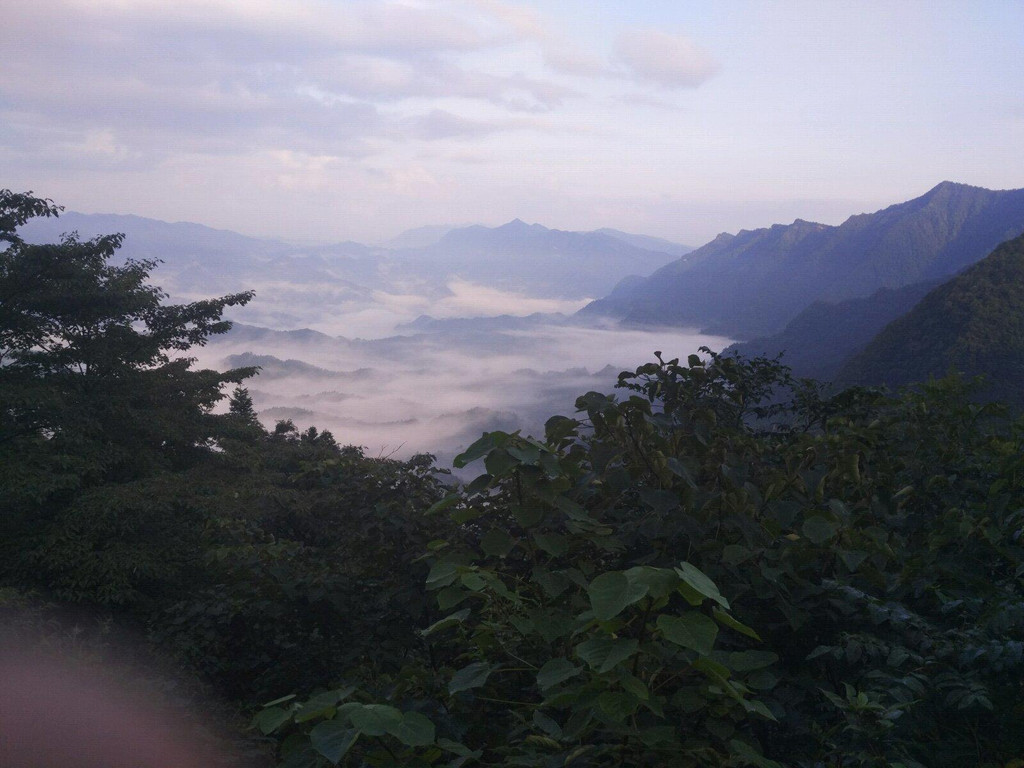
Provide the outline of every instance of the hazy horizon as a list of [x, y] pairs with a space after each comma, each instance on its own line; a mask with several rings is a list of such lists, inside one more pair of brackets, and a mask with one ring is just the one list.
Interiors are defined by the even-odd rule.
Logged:
[[0, 37], [6, 60], [0, 77], [0, 152], [5, 187], [34, 190], [77, 211], [133, 214], [300, 242], [380, 242], [417, 226], [474, 221], [490, 227], [517, 218], [575, 232], [610, 226], [697, 246], [721, 233], [805, 219], [831, 224], [922, 193], [944, 179], [995, 189], [1024, 187], [1024, 172], [1014, 153], [1024, 136], [1022, 5], [996, 2], [865, 3], [850, 7], [808, 2], [700, 5], [641, 2], [628, 5], [452, 0], [362, 0], [341, 4], [321, 0], [251, 3], [217, 0], [166, 5], [152, 0], [41, 0], [7, 9]]

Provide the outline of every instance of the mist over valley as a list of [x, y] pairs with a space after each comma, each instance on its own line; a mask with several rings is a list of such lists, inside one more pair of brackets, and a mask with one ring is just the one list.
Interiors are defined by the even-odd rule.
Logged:
[[428, 228], [395, 238], [401, 248], [345, 243], [301, 247], [186, 223], [169, 223], [136, 217], [68, 213], [55, 220], [36, 220], [23, 230], [28, 239], [45, 243], [72, 229], [85, 238], [117, 231], [127, 235], [117, 258], [158, 259], [152, 279], [176, 301], [192, 301], [245, 289], [257, 291], [249, 305], [228, 310], [235, 328], [190, 351], [199, 366], [217, 369], [258, 366], [262, 371], [246, 384], [262, 420], [270, 428], [279, 420], [330, 430], [341, 443], [364, 446], [370, 454], [403, 457], [420, 452], [435, 453], [443, 466], [484, 431], [499, 430], [541, 435], [545, 420], [555, 414], [573, 415], [575, 398], [591, 390], [612, 392], [619, 372], [651, 360], [655, 349], [682, 358], [704, 345], [719, 352], [733, 340], [684, 327], [625, 327], [600, 317], [577, 317], [574, 313], [627, 278], [637, 279], [684, 256], [691, 248], [661, 239], [611, 230], [569, 233], [515, 220], [501, 227]]

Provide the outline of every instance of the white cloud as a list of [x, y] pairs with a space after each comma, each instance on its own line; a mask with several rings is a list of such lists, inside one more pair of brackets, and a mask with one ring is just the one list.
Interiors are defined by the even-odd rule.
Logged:
[[687, 36], [667, 33], [656, 30], [630, 30], [620, 34], [616, 43], [614, 58], [625, 67], [634, 78], [672, 88], [696, 88], [717, 73], [718, 65], [710, 54]]
[[456, 279], [448, 283], [448, 288], [452, 295], [435, 302], [431, 308], [431, 314], [438, 317], [491, 316], [506, 314], [517, 316], [524, 316], [535, 313], [572, 313], [586, 305], [592, 299], [574, 300], [546, 299], [530, 297], [525, 295], [476, 284], [460, 279]]

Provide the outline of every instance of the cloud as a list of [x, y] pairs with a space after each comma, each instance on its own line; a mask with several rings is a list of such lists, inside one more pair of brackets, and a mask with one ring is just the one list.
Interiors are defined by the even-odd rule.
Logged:
[[439, 318], [506, 315], [525, 316], [535, 313], [573, 313], [588, 303], [591, 299], [575, 300], [549, 299], [533, 297], [478, 284], [457, 277], [447, 283], [448, 295], [439, 298], [418, 294], [401, 294], [378, 291], [373, 294], [374, 302], [397, 315], [405, 314], [408, 321], [425, 312]]
[[530, 41], [537, 45], [546, 64], [553, 70], [560, 73], [586, 77], [599, 77], [609, 74], [607, 63], [600, 57], [582, 49], [565, 36], [555, 32], [548, 21], [532, 7], [504, 2], [500, 0], [470, 0], [471, 4], [500, 24], [507, 26], [518, 39]]
[[621, 33], [616, 42], [614, 57], [636, 80], [652, 82], [668, 88], [696, 88], [718, 72], [718, 65], [710, 54], [685, 35], [671, 34], [655, 30], [632, 30]]
[[434, 303], [430, 311], [437, 317], [484, 316], [506, 314], [517, 316], [524, 316], [535, 313], [572, 313], [589, 303], [590, 299], [576, 300], [547, 299], [531, 297], [518, 293], [476, 284], [460, 279], [454, 279], [447, 284], [451, 295]]
[[[47, 167], [64, 162], [76, 167], [155, 166], [181, 154], [236, 156], [281, 152], [357, 159], [405, 142], [457, 138], [468, 141], [511, 126], [492, 113], [543, 112], [558, 108], [574, 92], [568, 87], [520, 73], [498, 73], [466, 55], [504, 45], [502, 36], [455, 1], [431, 3], [305, 0], [189, 0], [171, 4], [150, 0], [36, 0], [6, 11], [0, 35], [5, 57], [0, 76], [0, 152]], [[457, 117], [438, 103], [458, 99], [463, 111], [485, 115]]]
[[424, 115], [410, 119], [409, 123], [413, 133], [417, 137], [429, 140], [471, 136], [483, 136], [503, 131], [536, 126], [536, 121], [519, 119], [485, 121], [465, 118], [444, 110], [436, 109]]

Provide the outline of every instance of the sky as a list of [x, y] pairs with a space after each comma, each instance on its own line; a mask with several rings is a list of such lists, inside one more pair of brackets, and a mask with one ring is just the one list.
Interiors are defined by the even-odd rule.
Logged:
[[409, 227], [474, 222], [495, 226], [517, 217], [564, 230], [614, 227], [699, 245], [719, 233], [804, 218], [831, 223], [919, 195], [944, 179], [993, 188], [1024, 188], [1024, 3], [1008, 0], [866, 2], [778, 1], [680, 2], [673, 0], [509, 2], [498, 0], [34, 0], [4, 5], [0, 27], [0, 187], [34, 191], [77, 211], [131, 213], [166, 220], [189, 220], [250, 234], [300, 241], [381, 241]]

